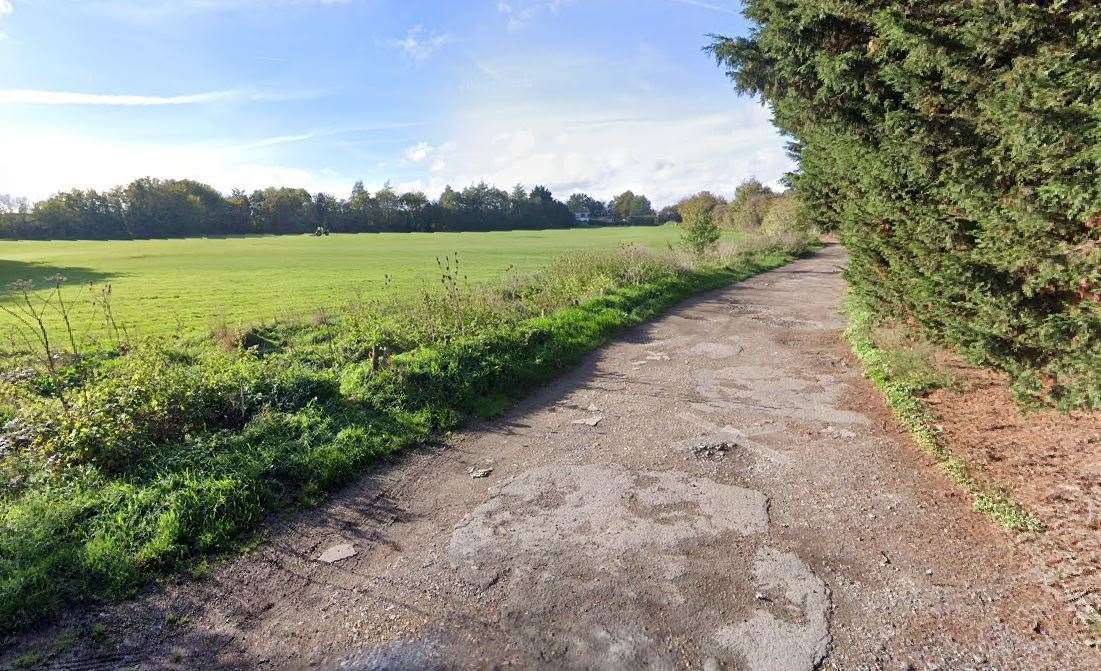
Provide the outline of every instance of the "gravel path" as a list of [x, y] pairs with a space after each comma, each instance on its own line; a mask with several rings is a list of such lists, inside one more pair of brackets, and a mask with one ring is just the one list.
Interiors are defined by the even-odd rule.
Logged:
[[[1043, 615], [1052, 608], [1011, 537], [980, 516], [897, 431], [840, 342], [843, 249], [830, 246], [815, 256], [686, 303], [663, 318], [628, 333], [500, 419], [414, 453], [363, 478], [324, 506], [274, 526], [252, 553], [220, 563], [205, 580], [163, 587], [99, 615], [71, 615], [69, 626], [91, 617], [107, 626], [104, 644], [80, 643], [63, 662], [74, 667], [135, 665], [142, 668], [668, 668], [772, 670], [829, 669], [1096, 669], [1097, 656], [1060, 638], [1060, 629]], [[351, 554], [330, 564], [317, 560]]]

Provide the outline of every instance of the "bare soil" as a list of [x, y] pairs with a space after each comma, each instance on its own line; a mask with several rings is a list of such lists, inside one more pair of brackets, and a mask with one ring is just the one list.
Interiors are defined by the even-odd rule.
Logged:
[[928, 399], [939, 420], [938, 424], [952, 452], [969, 462], [987, 481], [1010, 492], [1015, 499], [1040, 518], [1047, 531], [1022, 538], [1043, 583], [1050, 589], [1072, 626], [1077, 626], [1083, 638], [1101, 638], [1092, 625], [1101, 617], [1101, 412], [1022, 411], [1013, 398], [1006, 375], [966, 365], [954, 357], [946, 357], [963, 391], [937, 390]]
[[[1068, 634], [1057, 618], [1065, 609], [1035, 570], [1032, 550], [979, 514], [898, 431], [840, 339], [843, 250], [833, 245], [811, 258], [685, 303], [659, 320], [633, 330], [503, 416], [380, 467], [313, 510], [273, 521], [252, 552], [216, 562], [207, 578], [158, 585], [127, 604], [69, 613], [59, 625], [27, 635], [5, 650], [5, 662], [30, 649], [48, 650], [69, 631], [72, 645], [50, 654], [47, 664], [66, 668], [338, 668], [361, 669], [605, 668], [794, 670], [805, 669], [1098, 669], [1097, 655]], [[317, 558], [339, 545], [351, 545], [355, 555], [329, 564]]]

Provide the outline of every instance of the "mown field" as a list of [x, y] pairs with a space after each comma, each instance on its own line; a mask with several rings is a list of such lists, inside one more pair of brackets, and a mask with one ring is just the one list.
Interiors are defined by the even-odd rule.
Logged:
[[[66, 277], [65, 296], [75, 304], [76, 320], [82, 330], [100, 328], [103, 320], [90, 308], [88, 284], [111, 284], [114, 316], [134, 335], [192, 334], [206, 332], [218, 324], [241, 325], [274, 318], [309, 316], [320, 308], [339, 309], [359, 295], [369, 297], [439, 287], [441, 272], [435, 259], [458, 255], [460, 277], [474, 284], [498, 279], [511, 270], [532, 271], [569, 252], [613, 250], [624, 243], [638, 243], [658, 250], [676, 242], [680, 231], [673, 225], [654, 227], [618, 227], [562, 230], [471, 233], [434, 233], [350, 234], [325, 236], [278, 236], [119, 241], [0, 241], [0, 286], [6, 288], [12, 281], [32, 279], [41, 287], [49, 276], [60, 275]], [[10, 327], [10, 318], [0, 314], [4, 332]], [[51, 314], [52, 326], [59, 329], [61, 320]]]

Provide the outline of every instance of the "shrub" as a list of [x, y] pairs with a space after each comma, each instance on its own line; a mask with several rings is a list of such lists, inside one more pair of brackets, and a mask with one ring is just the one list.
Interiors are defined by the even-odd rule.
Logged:
[[736, 188], [734, 198], [722, 214], [725, 227], [735, 230], [753, 232], [761, 228], [766, 214], [775, 196], [773, 190], [756, 179], [751, 179], [745, 181]]
[[802, 204], [798, 197], [792, 193], [786, 193], [774, 198], [770, 204], [761, 224], [761, 232], [767, 235], [778, 235], [787, 232], [801, 233], [810, 231], [811, 227]]
[[698, 198], [684, 202], [680, 210], [682, 218], [681, 229], [682, 242], [692, 253], [697, 258], [702, 258], [716, 249], [721, 236], [720, 231], [714, 220], [711, 208]]
[[1101, 407], [1101, 194], [1098, 111], [1101, 98], [1101, 6], [1090, 0], [1043, 3], [976, 2], [965, 0], [925, 3], [893, 1], [862, 3], [815, 0], [747, 0], [744, 13], [756, 24], [749, 38], [716, 38], [709, 48], [743, 92], [759, 95], [772, 105], [777, 125], [794, 139], [792, 150], [801, 168], [791, 179], [813, 222], [824, 230], [839, 229], [851, 256], [847, 275], [855, 295], [881, 314], [920, 324], [931, 339], [956, 347], [973, 361], [1008, 371], [1021, 398], [1051, 402], [1063, 407]]

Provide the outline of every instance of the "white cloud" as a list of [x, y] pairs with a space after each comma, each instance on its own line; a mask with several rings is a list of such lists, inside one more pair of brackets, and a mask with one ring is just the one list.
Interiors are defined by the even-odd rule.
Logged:
[[426, 34], [422, 26], [414, 26], [407, 33], [404, 39], [390, 41], [390, 45], [398, 49], [410, 58], [416, 61], [425, 61], [441, 48], [451, 41], [450, 35], [442, 34]]
[[[12, 14], [14, 10], [12, 0], [0, 0], [0, 21], [6, 16]], [[0, 30], [0, 41], [8, 39], [8, 35], [4, 32]]]
[[292, 186], [341, 194], [347, 191], [351, 182], [325, 170], [317, 174], [301, 168], [270, 163], [263, 149], [215, 143], [170, 144], [91, 137], [50, 128], [0, 128], [0, 143], [10, 155], [21, 157], [18, 161], [0, 161], [0, 182], [6, 191], [39, 200], [59, 191], [77, 188], [108, 189], [144, 176], [167, 178], [192, 178], [208, 183], [225, 192], [235, 188], [253, 189], [271, 186]]
[[194, 94], [171, 96], [160, 96], [92, 93], [27, 89], [1, 89], [0, 94], [0, 103], [5, 104], [40, 105], [82, 105], [105, 106], [162, 106], [203, 104], [232, 101], [243, 101], [254, 102], [286, 100], [303, 95], [272, 94], [234, 90], [206, 92]]
[[703, 112], [689, 108], [666, 107], [640, 117], [629, 109], [600, 108], [583, 109], [509, 108], [468, 110], [462, 122], [453, 131], [457, 139], [436, 149], [432, 166], [422, 175], [428, 193], [438, 193], [445, 184], [463, 185], [484, 181], [504, 187], [520, 182], [527, 185], [546, 184], [561, 198], [579, 190], [604, 199], [629, 188], [646, 194], [656, 203], [664, 204], [703, 189], [730, 195], [740, 182], [753, 176], [773, 185], [794, 166], [784, 150], [784, 142], [772, 125], [767, 109], [749, 102], [730, 106], [729, 111]]
[[405, 153], [406, 159], [411, 162], [416, 163], [422, 162], [430, 156], [434, 150], [433, 146], [426, 142], [421, 142], [408, 148]]

